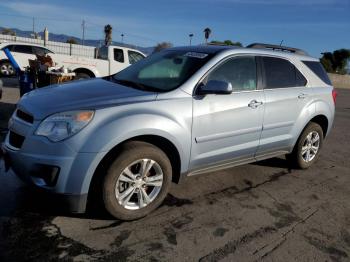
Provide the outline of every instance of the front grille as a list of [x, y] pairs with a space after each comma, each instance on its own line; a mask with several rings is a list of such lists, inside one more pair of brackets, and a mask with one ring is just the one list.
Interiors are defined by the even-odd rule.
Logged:
[[24, 121], [32, 124], [34, 121], [34, 120], [33, 116], [19, 109], [17, 109], [16, 114], [16, 116], [20, 119]]
[[9, 144], [14, 147], [20, 149], [22, 147], [25, 137], [15, 133], [12, 131], [10, 131], [9, 136]]

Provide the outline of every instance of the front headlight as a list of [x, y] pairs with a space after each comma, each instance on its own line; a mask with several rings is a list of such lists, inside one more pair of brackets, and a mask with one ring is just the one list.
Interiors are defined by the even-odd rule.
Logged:
[[50, 141], [57, 142], [63, 140], [77, 133], [87, 125], [92, 119], [94, 115], [94, 111], [90, 110], [86, 111], [73, 111], [58, 113], [50, 116], [43, 120], [37, 129], [35, 135], [47, 137]]

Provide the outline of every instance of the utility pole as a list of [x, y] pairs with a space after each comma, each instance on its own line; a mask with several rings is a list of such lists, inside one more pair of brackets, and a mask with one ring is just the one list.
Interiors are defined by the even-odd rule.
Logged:
[[86, 24], [85, 26], [85, 20], [82, 20], [82, 45], [84, 45], [85, 37], [85, 28]]
[[32, 30], [33, 36], [35, 39], [35, 17], [33, 17], [32, 20]]

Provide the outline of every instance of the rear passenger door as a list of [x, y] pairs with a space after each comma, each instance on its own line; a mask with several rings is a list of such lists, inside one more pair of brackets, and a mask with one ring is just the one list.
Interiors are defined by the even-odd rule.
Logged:
[[260, 142], [256, 157], [264, 157], [278, 153], [286, 153], [292, 145], [294, 136], [293, 133], [293, 128], [303, 109], [310, 100], [311, 94], [310, 90], [306, 87], [307, 83], [306, 79], [293, 63], [285, 58], [264, 56], [258, 58], [262, 69], [264, 91], [265, 97], [265, 108], [263, 126]]

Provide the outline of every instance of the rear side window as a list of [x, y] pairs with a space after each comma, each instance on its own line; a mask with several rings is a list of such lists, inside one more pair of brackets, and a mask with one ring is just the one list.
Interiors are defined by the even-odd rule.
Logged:
[[281, 88], [296, 87], [305, 86], [307, 82], [305, 78], [294, 65], [290, 62], [284, 59], [277, 58], [271, 57], [264, 57], [262, 58], [265, 74], [265, 89]]
[[32, 47], [33, 46], [21, 45], [14, 45], [11, 51], [14, 52], [29, 54], [33, 54]]
[[114, 60], [120, 62], [120, 63], [124, 63], [124, 57], [123, 50], [121, 49], [114, 48]]
[[333, 85], [332, 84], [325, 70], [320, 62], [312, 61], [303, 61], [304, 64], [310, 69], [324, 82], [329, 85]]

